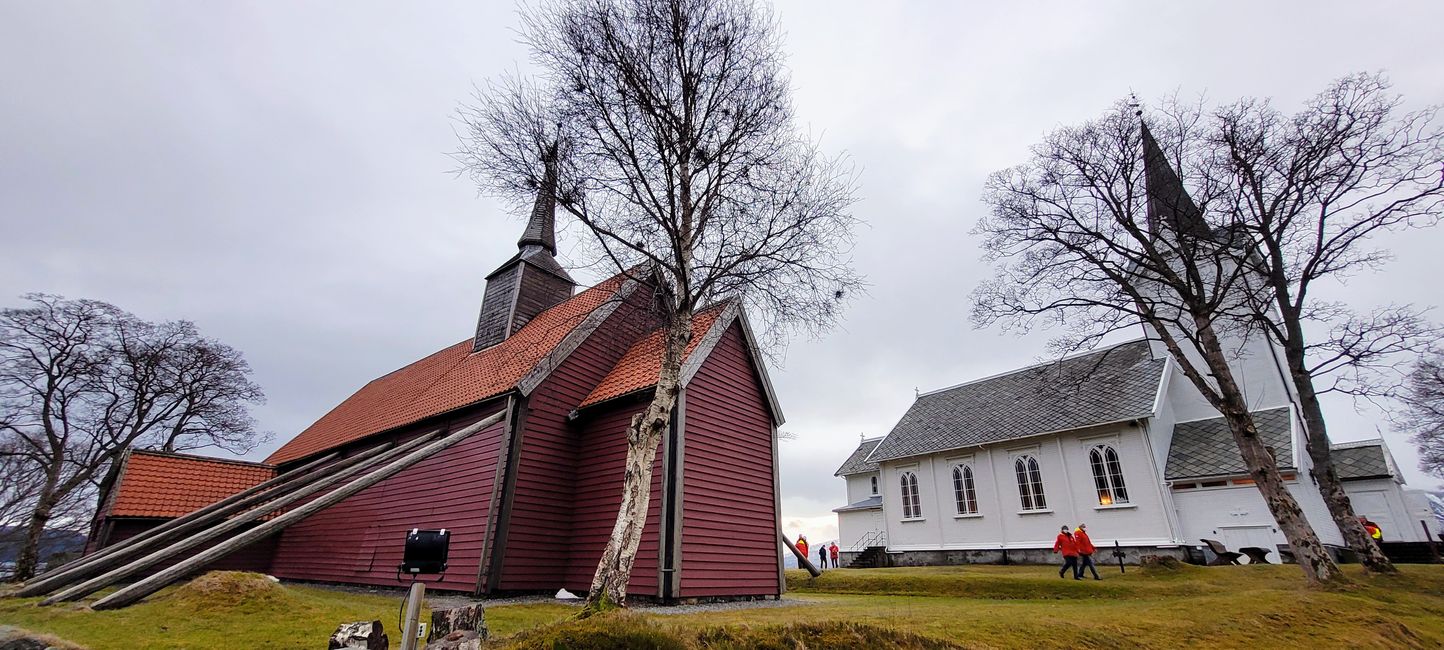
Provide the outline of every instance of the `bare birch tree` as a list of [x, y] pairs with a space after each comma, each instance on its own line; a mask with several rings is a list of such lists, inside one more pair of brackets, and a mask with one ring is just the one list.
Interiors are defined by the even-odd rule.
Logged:
[[35, 479], [17, 488], [25, 507], [23, 539], [14, 578], [24, 580], [35, 572], [40, 542], [46, 529], [58, 522], [84, 528], [94, 504], [104, 502], [115, 482], [120, 456], [131, 447], [173, 450], [215, 446], [240, 454], [264, 440], [247, 413], [248, 406], [263, 401], [262, 392], [248, 377], [250, 370], [238, 351], [201, 335], [190, 322], [148, 323], [107, 303], [31, 293], [29, 306], [0, 310], [0, 452]]
[[1143, 325], [1165, 347], [1184, 376], [1224, 418], [1251, 477], [1311, 584], [1326, 584], [1344, 579], [1284, 482], [1272, 450], [1261, 439], [1235, 365], [1244, 340], [1259, 336], [1249, 310], [1258, 291], [1247, 268], [1233, 262], [1239, 236], [1228, 214], [1213, 212], [1211, 187], [1189, 196], [1180, 177], [1192, 177], [1205, 125], [1197, 111], [1161, 111], [1149, 121], [1171, 146], [1165, 151], [1130, 107], [1121, 103], [1099, 120], [1054, 131], [1033, 147], [1029, 162], [991, 175], [984, 189], [992, 214], [978, 223], [987, 258], [994, 263], [995, 275], [974, 292], [974, 319], [980, 326], [997, 322], [1023, 329], [1042, 324], [1060, 325], [1067, 332], [1053, 342], [1062, 350], [1091, 347], [1110, 333]]
[[1215, 111], [1208, 134], [1207, 158], [1198, 165], [1215, 197], [1215, 210], [1232, 214], [1250, 245], [1237, 248], [1236, 262], [1252, 269], [1265, 286], [1254, 306], [1256, 322], [1281, 348], [1305, 424], [1312, 476], [1346, 542], [1371, 572], [1394, 572], [1393, 565], [1360, 525], [1334, 468], [1320, 395], [1334, 391], [1366, 396], [1390, 393], [1399, 382], [1386, 374], [1406, 354], [1418, 354], [1441, 334], [1412, 306], [1393, 306], [1361, 315], [1343, 305], [1319, 299], [1319, 285], [1379, 267], [1390, 255], [1369, 245], [1369, 239], [1383, 231], [1434, 226], [1444, 212], [1444, 134], [1436, 119], [1437, 107], [1401, 114], [1401, 98], [1389, 92], [1388, 80], [1377, 74], [1356, 74], [1338, 80], [1292, 116], [1285, 116], [1266, 101], [1247, 99]]
[[467, 128], [459, 158], [485, 188], [524, 205], [555, 174], [556, 202], [591, 234], [593, 258], [657, 287], [658, 315], [665, 332], [661, 366], [652, 402], [630, 422], [623, 498], [618, 517], [591, 586], [584, 615], [625, 604], [626, 588], [646, 521], [651, 470], [660, 439], [668, 427], [679, 389], [679, 373], [697, 309], [717, 300], [736, 299], [764, 323], [768, 341], [777, 342], [789, 331], [819, 332], [835, 322], [842, 300], [861, 284], [848, 258], [853, 236], [854, 177], [841, 158], [828, 157], [796, 126], [779, 27], [767, 6], [748, 0], [556, 0], [523, 10], [522, 36], [540, 73], [534, 80], [511, 79], [489, 86], [461, 116]]

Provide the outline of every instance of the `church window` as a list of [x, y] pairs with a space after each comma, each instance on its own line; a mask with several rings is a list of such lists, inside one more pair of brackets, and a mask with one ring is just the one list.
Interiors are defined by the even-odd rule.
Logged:
[[900, 476], [903, 515], [903, 519], [917, 519], [922, 517], [917, 476], [912, 472], [902, 472]]
[[1019, 491], [1022, 511], [1047, 510], [1046, 498], [1044, 494], [1040, 468], [1037, 459], [1030, 455], [1023, 455], [1015, 458], [1015, 472]]
[[970, 466], [965, 464], [960, 464], [953, 467], [952, 475], [956, 509], [957, 515], [970, 515], [978, 513], [978, 507], [973, 472]]
[[1128, 503], [1129, 499], [1122, 472], [1119, 457], [1115, 449], [1111, 445], [1101, 444], [1093, 447], [1089, 452], [1090, 465], [1097, 494], [1098, 505], [1105, 506]]
[[879, 482], [877, 476], [871, 476], [870, 479], [871, 495], [875, 496], [879, 495]]

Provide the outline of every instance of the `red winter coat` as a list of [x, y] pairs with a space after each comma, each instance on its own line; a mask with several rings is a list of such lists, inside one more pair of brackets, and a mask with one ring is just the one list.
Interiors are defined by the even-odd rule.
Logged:
[[808, 554], [809, 548], [807, 542], [804, 540], [799, 540], [795, 545], [800, 554], [806, 557]]
[[1093, 555], [1096, 549], [1085, 531], [1078, 530], [1074, 534], [1074, 539], [1076, 543], [1078, 551], [1080, 555]]
[[1064, 533], [1060, 533], [1057, 537], [1053, 550], [1059, 552], [1065, 557], [1076, 557], [1079, 551], [1077, 543], [1071, 535]]
[[835, 560], [839, 557], [839, 548], [836, 544], [832, 544], [829, 549], [830, 557]]

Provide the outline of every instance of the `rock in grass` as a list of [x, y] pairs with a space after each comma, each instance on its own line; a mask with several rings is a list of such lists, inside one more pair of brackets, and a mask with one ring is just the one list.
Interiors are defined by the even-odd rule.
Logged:
[[389, 650], [389, 641], [380, 620], [348, 623], [340, 625], [330, 638], [327, 650], [359, 649], [370, 650]]

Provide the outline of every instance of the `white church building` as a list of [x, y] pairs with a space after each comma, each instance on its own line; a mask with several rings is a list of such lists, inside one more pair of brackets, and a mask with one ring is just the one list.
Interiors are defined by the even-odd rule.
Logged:
[[[1156, 342], [1140, 339], [1084, 354], [922, 394], [885, 437], [864, 440], [835, 474], [846, 481], [847, 505], [836, 509], [841, 543], [849, 559], [875, 546], [890, 565], [1052, 561], [1051, 547], [1060, 526], [1086, 523], [1103, 560], [1117, 543], [1132, 561], [1149, 553], [1183, 558], [1205, 538], [1220, 542], [1230, 550], [1248, 546], [1286, 550], [1287, 544], [1248, 474], [1227, 427]], [[1290, 489], [1325, 544], [1339, 549], [1345, 544], [1312, 480], [1298, 412], [1269, 346], [1246, 344], [1237, 365], [1248, 394], [1256, 397], [1255, 422], [1277, 458]], [[1356, 512], [1381, 525], [1385, 541], [1425, 541], [1424, 525], [1437, 528], [1424, 493], [1406, 489], [1391, 454], [1382, 440], [1336, 444], [1331, 452]]]
[[[836, 509], [841, 543], [850, 560], [865, 552], [864, 562], [896, 565], [1052, 561], [1051, 547], [1060, 527], [1086, 523], [1103, 562], [1116, 544], [1132, 560], [1143, 554], [1186, 556], [1208, 538], [1234, 551], [1244, 546], [1269, 549], [1268, 561], [1279, 562], [1287, 544], [1253, 482], [1224, 421], [1187, 378], [1159, 341], [1146, 337], [1091, 352], [921, 394], [886, 436], [864, 441], [835, 474], [846, 480], [847, 505]], [[1221, 332], [1234, 374], [1250, 404], [1258, 430], [1274, 454], [1290, 490], [1324, 544], [1339, 550], [1345, 545], [1313, 480], [1297, 399], [1280, 350], [1262, 334]], [[1406, 489], [1386, 444], [1376, 441], [1336, 445], [1331, 452], [1356, 512], [1381, 526], [1385, 541], [1426, 541], [1425, 525], [1439, 533], [1425, 494]], [[1145, 167], [1148, 175], [1150, 231], [1162, 220], [1172, 228], [1208, 228], [1149, 133], [1144, 129]], [[1159, 215], [1153, 199], [1162, 196], [1171, 213]]]

